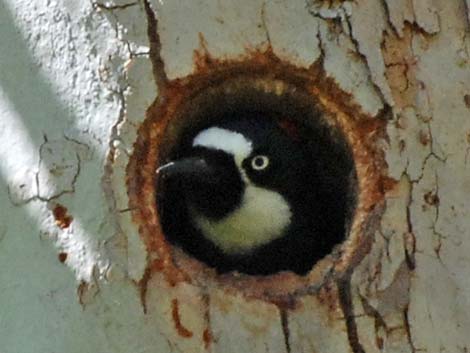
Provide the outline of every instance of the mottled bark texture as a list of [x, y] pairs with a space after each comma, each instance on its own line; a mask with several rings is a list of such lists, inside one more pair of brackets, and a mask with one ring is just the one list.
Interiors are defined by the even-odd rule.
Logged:
[[[122, 1], [46, 1], [0, 0], [0, 298], [0, 349], [1, 353], [92, 352], [283, 352], [287, 353], [318, 352], [467, 352], [470, 347], [470, 198], [470, 21], [468, 0], [379, 0], [345, 1], [296, 0]], [[327, 259], [305, 280], [282, 274], [269, 279], [218, 277], [179, 253], [176, 265], [169, 246], [159, 236], [151, 237], [138, 217], [131, 190], [138, 182], [129, 176], [135, 150], [148, 108], [158, 106], [167, 93], [181, 94], [188, 76], [245, 60], [288, 65], [313, 76], [316, 97], [345, 125], [357, 130], [355, 156], [362, 159], [361, 187], [376, 196], [365, 199], [353, 238], [348, 240], [339, 253]], [[149, 211], [149, 222], [157, 217]]]

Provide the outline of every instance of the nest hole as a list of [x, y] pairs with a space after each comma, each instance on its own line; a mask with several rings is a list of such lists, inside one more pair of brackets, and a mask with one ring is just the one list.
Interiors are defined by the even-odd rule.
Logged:
[[[212, 86], [195, 93], [180, 106], [167, 126], [159, 146], [158, 166], [181, 157], [184, 148], [198, 132], [222, 122], [248, 117], [270, 119], [290, 138], [294, 139], [307, 156], [310, 172], [303, 182], [309, 187], [303, 188], [315, 193], [317, 200], [312, 204], [300, 206], [309, 209], [303, 213], [305, 228], [299, 227], [302, 236], [297, 236], [295, 229], [286, 236], [241, 255], [228, 255], [213, 243], [202, 236], [201, 231], [196, 228], [188, 213], [187, 202], [182, 191], [170, 183], [157, 179], [156, 204], [164, 236], [172, 244], [190, 256], [221, 273], [233, 271], [250, 275], [270, 275], [284, 271], [290, 271], [300, 275], [306, 275], [320, 259], [335, 252], [339, 245], [347, 238], [356, 207], [357, 182], [355, 165], [351, 149], [338, 123], [323, 111], [312, 95], [293, 84], [280, 80], [241, 77]], [[288, 187], [295, 188], [301, 186], [293, 184]]]

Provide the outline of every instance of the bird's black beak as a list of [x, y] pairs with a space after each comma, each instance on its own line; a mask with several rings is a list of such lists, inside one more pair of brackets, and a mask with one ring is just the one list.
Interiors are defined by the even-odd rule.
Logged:
[[[212, 219], [219, 219], [237, 207], [240, 203], [243, 190], [243, 183], [239, 172], [232, 157], [224, 152], [218, 151], [203, 151], [204, 155], [193, 155], [174, 160], [159, 167], [156, 171], [157, 183], [159, 183], [160, 190], [169, 195], [178, 195], [174, 197], [185, 201], [199, 212]], [[160, 196], [164, 195], [160, 192]]]
[[175, 178], [188, 181], [192, 180], [205, 183], [209, 183], [217, 182], [217, 174], [215, 168], [208, 163], [203, 157], [188, 157], [167, 163], [159, 167], [156, 171], [157, 176], [160, 178], [174, 179]]

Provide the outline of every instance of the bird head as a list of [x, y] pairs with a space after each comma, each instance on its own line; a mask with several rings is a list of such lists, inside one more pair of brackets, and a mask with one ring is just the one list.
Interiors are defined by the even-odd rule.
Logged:
[[160, 178], [175, 181], [187, 207], [190, 221], [201, 234], [225, 253], [232, 255], [246, 253], [283, 236], [291, 223], [294, 208], [291, 203], [295, 198], [295, 184], [301, 181], [302, 170], [306, 167], [306, 159], [297, 141], [291, 138], [272, 120], [252, 117], [247, 119], [226, 121], [204, 128], [184, 142], [182, 150], [178, 157], [158, 168], [157, 173]]
[[165, 192], [158, 201], [163, 228], [168, 239], [191, 254], [222, 272], [235, 269], [246, 273], [267, 274], [283, 270], [291, 270], [302, 275], [310, 270], [312, 265], [330, 251], [345, 235], [345, 217], [348, 206], [347, 170], [354, 171], [351, 161], [340, 152], [323, 129], [314, 130], [306, 137], [297, 133], [291, 124], [284, 125], [277, 119], [270, 119], [254, 114], [247, 114], [243, 119], [222, 120], [184, 136], [169, 161], [158, 168], [157, 175], [159, 185]]

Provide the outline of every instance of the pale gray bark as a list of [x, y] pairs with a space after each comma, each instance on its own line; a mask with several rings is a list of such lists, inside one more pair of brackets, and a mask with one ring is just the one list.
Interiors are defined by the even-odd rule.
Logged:
[[0, 349], [1, 353], [92, 352], [370, 352], [467, 352], [470, 347], [470, 222], [468, 218], [470, 185], [470, 52], [468, 0], [412, 0], [318, 1], [314, 0], [196, 1], [150, 1], [151, 9], [157, 14], [161, 55], [168, 80], [186, 77], [195, 71], [194, 51], [207, 50], [213, 59], [244, 59], [250, 52], [271, 50], [276, 57], [304, 69], [321, 60], [326, 73], [357, 105], [363, 117], [387, 118], [384, 137], [377, 143], [387, 165], [384, 173], [392, 187], [386, 190], [383, 213], [375, 214], [380, 226], [375, 229], [371, 249], [345, 280], [331, 282], [297, 297], [297, 306], [287, 307], [247, 296], [248, 291], [213, 282], [202, 286], [198, 281], [170, 283], [164, 274], [149, 269], [150, 261], [129, 204], [126, 182], [126, 167], [146, 111], [159, 93], [152, 74], [145, 7], [142, 1], [93, 2], [0, 0], [0, 269]]

